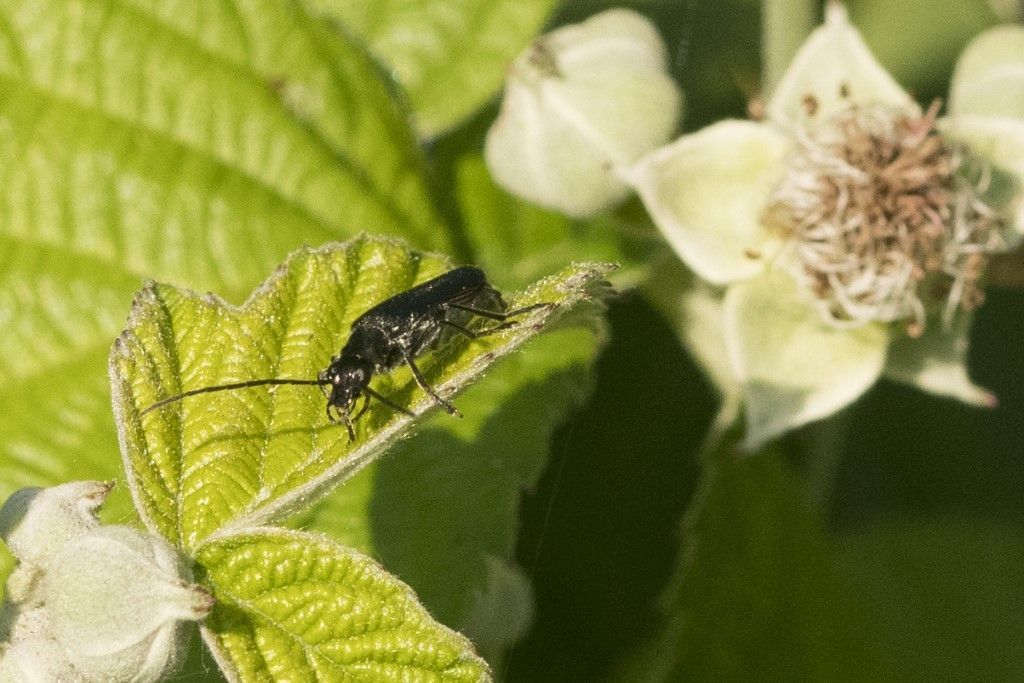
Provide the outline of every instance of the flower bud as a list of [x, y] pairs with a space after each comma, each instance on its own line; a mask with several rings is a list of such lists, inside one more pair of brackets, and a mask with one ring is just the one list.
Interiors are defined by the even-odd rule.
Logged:
[[38, 567], [59, 551], [69, 540], [99, 527], [96, 511], [106, 498], [113, 486], [114, 482], [79, 481], [48, 488], [24, 488], [12, 494], [0, 509], [0, 536], [20, 563]]
[[95, 513], [111, 489], [112, 482], [75, 482], [47, 489], [23, 489], [12, 495], [0, 510], [0, 534], [19, 562], [8, 581], [5, 600], [0, 609], [0, 638], [7, 643], [0, 648], [0, 681], [60, 681], [110, 680], [155, 681], [168, 674], [183, 650], [183, 621], [203, 619], [210, 611], [214, 599], [203, 587], [191, 583], [192, 577], [175, 550], [159, 537], [126, 526], [100, 526]]
[[73, 669], [57, 643], [51, 638], [26, 638], [8, 645], [0, 646], [0, 682], [38, 683], [45, 681], [59, 681], [63, 683], [75, 683], [86, 680]]
[[200, 620], [213, 608], [213, 598], [204, 588], [191, 582], [191, 573], [171, 546], [158, 537], [125, 526], [107, 526], [72, 540], [48, 564], [42, 590], [53, 636], [62, 647], [77, 670], [93, 680], [157, 681], [172, 670], [184, 648], [184, 622]]
[[47, 610], [39, 604], [17, 604], [6, 599], [0, 607], [0, 642], [4, 643], [0, 648], [0, 682], [17, 681], [27, 683], [35, 683], [41, 681], [55, 681], [70, 682], [84, 680], [71, 665], [63, 649], [53, 638], [50, 629]]
[[623, 199], [629, 191], [616, 172], [668, 140], [677, 125], [683, 99], [677, 85], [667, 74], [666, 49], [651, 22], [629, 10], [608, 10], [580, 24], [562, 27], [540, 38], [512, 64], [499, 116], [488, 132], [485, 149], [486, 163], [497, 182], [515, 195], [576, 217], [589, 217]]

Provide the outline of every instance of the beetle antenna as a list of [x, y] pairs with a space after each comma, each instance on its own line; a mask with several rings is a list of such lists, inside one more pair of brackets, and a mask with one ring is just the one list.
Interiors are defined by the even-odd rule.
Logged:
[[268, 385], [303, 385], [308, 386], [315, 385], [322, 386], [330, 384], [329, 380], [324, 379], [310, 380], [286, 379], [262, 379], [235, 383], [205, 387], [180, 393], [159, 401], [149, 406], [139, 413], [142, 415], [188, 397], [200, 394]]

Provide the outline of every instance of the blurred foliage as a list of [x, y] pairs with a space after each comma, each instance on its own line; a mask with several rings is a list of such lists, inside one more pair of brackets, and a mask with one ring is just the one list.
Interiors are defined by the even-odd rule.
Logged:
[[532, 632], [507, 658], [508, 680], [594, 680], [606, 676], [621, 655], [657, 633], [660, 620], [655, 604], [670, 575], [679, 540], [678, 525], [698, 482], [699, 469], [693, 455], [715, 411], [712, 392], [694, 365], [683, 355], [671, 330], [640, 299], [626, 297], [613, 303], [609, 314], [612, 331], [611, 342], [594, 367], [597, 381], [590, 403], [554, 436], [550, 466], [534, 491], [524, 499], [518, 559], [535, 584], [537, 618]]
[[873, 523], [860, 530], [851, 530], [841, 535], [841, 556], [871, 633], [875, 649], [865, 653], [874, 659], [890, 662], [889, 680], [966, 680], [1015, 681], [1024, 678], [1024, 659], [1020, 652], [1021, 635], [1024, 630], [1024, 596], [1018, 579], [1024, 558], [1024, 532], [1018, 522], [957, 515], [951, 516], [906, 517]]
[[935, 98], [945, 98], [950, 77], [957, 58], [970, 39], [983, 30], [998, 23], [999, 19], [991, 3], [980, 0], [944, 0], [938, 3], [927, 0], [903, 0], [896, 2], [881, 0], [855, 0], [849, 3], [852, 21], [864, 35], [873, 52], [899, 82], [920, 101], [926, 103]]

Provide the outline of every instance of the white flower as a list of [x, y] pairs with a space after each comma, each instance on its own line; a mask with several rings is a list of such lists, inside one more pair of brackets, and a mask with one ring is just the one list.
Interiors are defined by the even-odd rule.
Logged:
[[75, 668], [93, 680], [158, 681], [173, 669], [184, 649], [185, 622], [204, 618], [213, 607], [213, 598], [205, 589], [192, 583], [191, 572], [184, 566], [175, 550], [159, 537], [124, 526], [106, 526], [71, 541], [48, 565], [42, 590], [54, 638], [62, 645]]
[[[1024, 176], [1024, 121], [1019, 110], [1011, 116], [973, 109], [975, 98], [961, 95], [969, 86], [954, 87], [949, 118], [939, 120], [937, 104], [923, 112], [875, 60], [839, 3], [831, 3], [826, 22], [807, 39], [768, 102], [765, 122], [722, 121], [648, 154], [628, 172], [629, 179], [674, 250], [701, 278], [721, 288], [719, 312], [728, 364], [745, 409], [748, 447], [754, 448], [785, 431], [836, 412], [860, 396], [883, 374], [978, 405], [993, 405], [993, 396], [969, 382], [964, 365], [969, 314], [983, 298], [979, 281], [990, 255], [1013, 245], [1024, 231], [1024, 207], [1019, 189]], [[990, 75], [999, 55], [977, 60], [970, 50], [961, 62]], [[1019, 94], [1022, 81], [1018, 56], [1015, 86]]]
[[70, 539], [100, 527], [96, 512], [105, 500], [113, 486], [113, 482], [80, 481], [47, 488], [26, 488], [18, 490], [9, 497], [0, 510], [0, 536], [21, 564], [41, 565], [62, 549]]
[[654, 26], [640, 14], [617, 8], [597, 15], [580, 24], [562, 27], [537, 39], [511, 66], [501, 110], [486, 139], [485, 159], [496, 181], [513, 194], [573, 216], [591, 216], [623, 199], [630, 191], [616, 171], [668, 140], [678, 123], [682, 100], [679, 88], [667, 73], [667, 52]]
[[0, 680], [30, 681], [49, 680], [80, 681], [157, 681], [170, 672], [183, 650], [184, 622], [205, 618], [214, 604], [207, 590], [193, 583], [191, 574], [174, 549], [159, 537], [125, 526], [100, 526], [95, 514], [113, 484], [102, 482], [76, 482], [47, 489], [22, 489], [11, 496], [0, 511], [0, 533], [19, 562], [7, 583], [0, 619], [0, 633], [6, 642], [0, 648]]

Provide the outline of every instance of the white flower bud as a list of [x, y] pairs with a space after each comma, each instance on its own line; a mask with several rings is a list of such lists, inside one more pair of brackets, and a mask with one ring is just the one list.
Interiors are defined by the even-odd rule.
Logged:
[[75, 683], [86, 680], [73, 669], [59, 645], [50, 638], [37, 638], [24, 638], [15, 643], [1, 647], [0, 654], [0, 683], [48, 683], [54, 681], [65, 683]]
[[21, 564], [41, 566], [70, 540], [99, 527], [96, 511], [106, 498], [113, 486], [113, 482], [79, 481], [48, 488], [24, 488], [12, 494], [0, 509], [0, 536]]
[[184, 648], [184, 622], [202, 619], [212, 610], [213, 598], [205, 589], [191, 582], [191, 574], [174, 549], [158, 537], [128, 527], [108, 525], [74, 539], [52, 558], [46, 569], [42, 591], [53, 636], [64, 649], [75, 668], [91, 680], [157, 681], [172, 670]]
[[0, 646], [0, 683], [16, 682], [29, 683], [59, 681], [73, 683], [84, 679], [75, 671], [62, 647], [52, 638], [46, 609], [38, 604], [32, 605], [18, 604], [5, 600], [0, 609], [0, 640], [5, 644]]
[[639, 157], [665, 142], [675, 130], [683, 101], [678, 86], [667, 73], [666, 48], [652, 24], [638, 13], [622, 9], [603, 12], [582, 23], [561, 28], [541, 37], [512, 64], [500, 113], [487, 135], [485, 150], [486, 163], [497, 182], [513, 194], [577, 217], [589, 217], [623, 199], [630, 191], [617, 175], [617, 170], [636, 161]]

